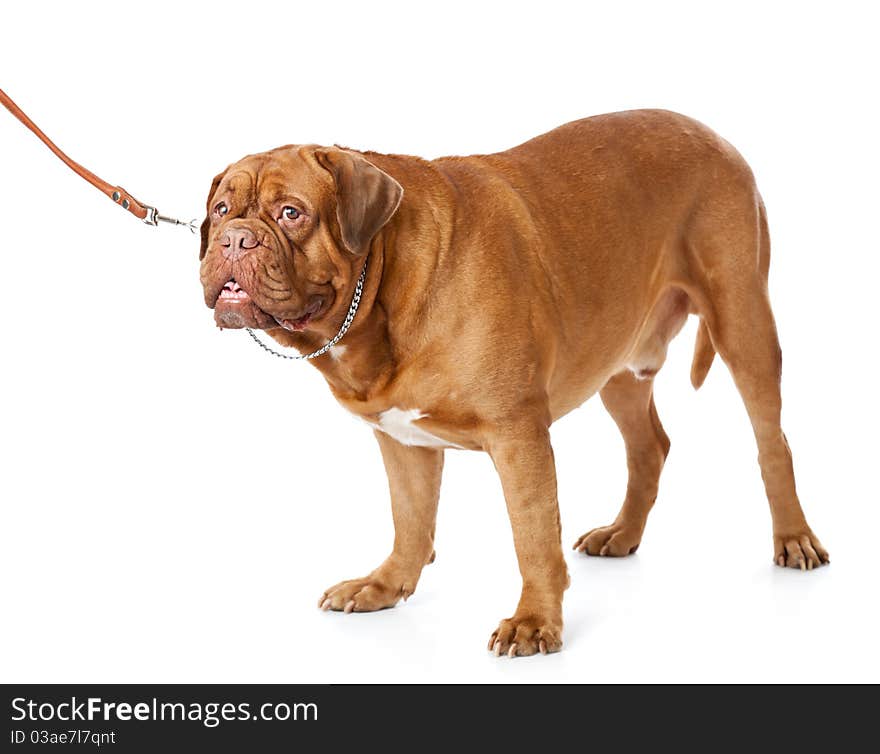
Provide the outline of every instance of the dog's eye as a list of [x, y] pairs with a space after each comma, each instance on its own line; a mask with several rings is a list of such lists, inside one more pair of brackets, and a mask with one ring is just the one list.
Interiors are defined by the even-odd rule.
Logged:
[[299, 217], [301, 213], [295, 207], [289, 206], [285, 206], [282, 211], [282, 216], [283, 218], [291, 221], [295, 220]]
[[228, 208], [225, 203], [221, 202], [215, 208], [215, 213], [220, 216], [225, 216], [228, 212]]

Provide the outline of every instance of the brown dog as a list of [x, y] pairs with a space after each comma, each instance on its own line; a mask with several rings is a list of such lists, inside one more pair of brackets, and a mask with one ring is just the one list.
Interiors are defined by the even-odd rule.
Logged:
[[562, 645], [562, 597], [569, 580], [561, 546], [554, 459], [548, 432], [550, 424], [598, 392], [625, 439], [630, 474], [625, 500], [615, 522], [582, 535], [574, 547], [590, 555], [626, 556], [638, 548], [669, 446], [652, 398], [653, 378], [663, 364], [668, 344], [691, 313], [701, 318], [690, 380], [699, 388], [717, 351], [729, 367], [751, 418], [773, 522], [774, 560], [778, 565], [811, 570], [829, 558], [805, 520], [795, 489], [791, 455], [780, 425], [780, 351], [767, 289], [770, 248], [765, 211], [750, 169], [732, 146], [694, 120], [664, 111], [631, 111], [572, 122], [503, 153], [433, 160], [313, 146], [287, 146], [238, 161], [213, 180], [202, 230], [201, 277], [206, 301], [220, 326], [262, 328], [277, 341], [304, 352], [317, 350], [337, 333], [351, 303], [356, 281], [367, 263], [362, 300], [351, 329], [340, 343], [314, 361], [342, 406], [374, 426], [389, 480], [395, 536], [392, 554], [367, 576], [331, 586], [318, 601], [322, 609], [368, 611], [391, 607], [414, 592], [424, 565], [431, 562], [444, 447], [488, 451], [501, 478], [524, 586], [516, 611], [491, 634], [490, 649], [512, 656], [557, 651]]

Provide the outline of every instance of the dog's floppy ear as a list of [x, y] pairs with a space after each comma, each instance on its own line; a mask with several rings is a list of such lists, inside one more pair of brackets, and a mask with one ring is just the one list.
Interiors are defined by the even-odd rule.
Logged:
[[205, 256], [207, 251], [208, 241], [208, 234], [210, 223], [211, 210], [213, 205], [212, 200], [214, 194], [226, 172], [226, 169], [213, 178], [206, 205], [206, 217], [200, 227], [201, 243], [199, 258], [200, 262]]
[[350, 252], [357, 255], [366, 253], [373, 238], [395, 213], [403, 197], [403, 188], [396, 180], [360, 155], [337, 148], [316, 149], [315, 154], [316, 161], [333, 176], [336, 188], [337, 218], [343, 243]]

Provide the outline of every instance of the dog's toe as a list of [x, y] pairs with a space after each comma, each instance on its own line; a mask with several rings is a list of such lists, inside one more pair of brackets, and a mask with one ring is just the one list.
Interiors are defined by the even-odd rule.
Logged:
[[510, 658], [557, 652], [562, 648], [561, 627], [537, 615], [504, 619], [490, 638], [488, 649], [497, 657], [504, 655]]
[[574, 544], [573, 549], [588, 555], [597, 556], [622, 557], [635, 553], [639, 546], [642, 532], [640, 527], [624, 524], [614, 524], [594, 529], [581, 536]]
[[830, 557], [827, 551], [811, 531], [808, 530], [791, 534], [774, 534], [774, 561], [776, 565], [805, 571], [812, 570], [830, 562]]
[[323, 610], [341, 611], [345, 613], [358, 612], [370, 612], [395, 606], [401, 598], [406, 599], [414, 590], [405, 584], [399, 584], [376, 571], [368, 577], [344, 581], [328, 589], [319, 601], [319, 607]]

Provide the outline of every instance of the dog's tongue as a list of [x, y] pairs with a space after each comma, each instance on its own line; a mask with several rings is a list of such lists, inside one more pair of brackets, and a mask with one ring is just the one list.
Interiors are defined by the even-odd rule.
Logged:
[[278, 325], [291, 332], [299, 332], [305, 329], [309, 323], [311, 318], [311, 313], [307, 313], [307, 314], [297, 319], [283, 319], [276, 317], [274, 318]]
[[305, 313], [297, 319], [284, 319], [277, 317], [274, 318], [279, 325], [288, 331], [297, 332], [303, 331], [309, 325], [313, 315], [320, 309], [321, 304], [321, 300], [314, 300], [307, 308]]

